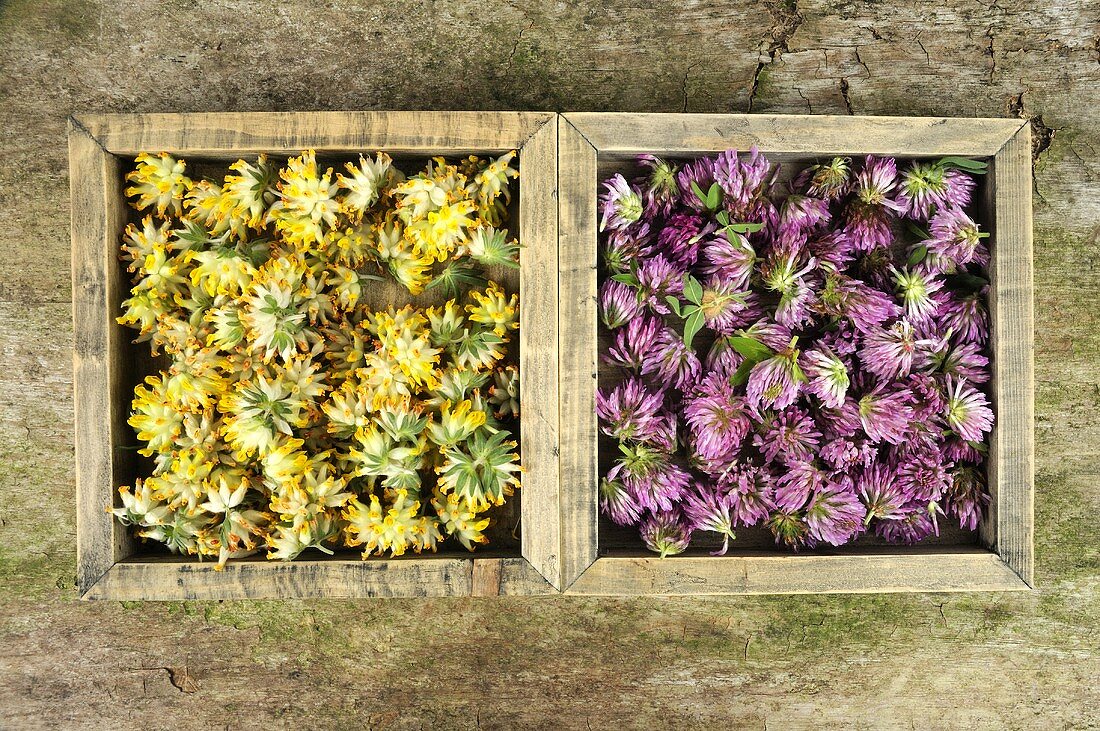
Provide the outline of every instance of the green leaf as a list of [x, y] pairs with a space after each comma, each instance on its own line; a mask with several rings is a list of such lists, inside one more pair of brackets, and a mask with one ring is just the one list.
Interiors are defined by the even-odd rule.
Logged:
[[985, 174], [988, 169], [988, 163], [959, 156], [947, 156], [940, 159], [937, 163], [940, 167], [956, 168], [974, 174]]
[[730, 224], [728, 212], [723, 210], [717, 213], [715, 217], [719, 224], [727, 228]]
[[624, 273], [620, 274], [612, 275], [611, 279], [618, 282], [626, 284], [633, 287], [637, 287], [641, 285], [634, 275], [630, 273]]
[[670, 295], [665, 298], [668, 303], [670, 307], [675, 313], [678, 317], [684, 317], [681, 313], [681, 305], [679, 301], [676, 297]]
[[735, 223], [727, 225], [727, 228], [737, 233], [744, 234], [748, 234], [761, 231], [764, 227], [765, 223]]
[[701, 189], [695, 181], [691, 181], [691, 188], [693, 192], [699, 200], [702, 205], [707, 205], [707, 196]]
[[701, 304], [703, 289], [701, 284], [695, 278], [690, 275], [685, 275], [684, 280], [684, 288], [683, 286], [684, 295], [689, 301], [697, 305]]
[[912, 267], [922, 262], [927, 257], [928, 251], [928, 247], [922, 244], [915, 247], [908, 258], [908, 266]]
[[721, 189], [717, 182], [711, 184], [711, 186], [707, 194], [706, 205], [709, 210], [717, 210], [720, 202], [721, 193]]
[[931, 238], [931, 234], [927, 230], [923, 229], [914, 222], [909, 222], [908, 227], [911, 233], [918, 238], [922, 240], [927, 240]]
[[731, 376], [730, 381], [731, 385], [735, 387], [743, 385], [747, 383], [751, 370], [758, 363], [749, 359], [745, 359]]
[[775, 353], [769, 347], [758, 341], [750, 337], [738, 336], [729, 336], [728, 341], [734, 350], [747, 359], [756, 362], [760, 362], [772, 357]]
[[690, 348], [694, 337], [702, 327], [704, 323], [703, 312], [696, 307], [687, 318], [684, 327], [684, 342]]
[[808, 380], [798, 364], [796, 360], [792, 362], [792, 374], [793, 378], [796, 383], [806, 383]]

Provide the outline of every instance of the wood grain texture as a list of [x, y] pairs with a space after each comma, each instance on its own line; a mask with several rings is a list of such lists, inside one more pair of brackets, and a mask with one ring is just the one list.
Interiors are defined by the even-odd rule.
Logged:
[[200, 563], [184, 559], [150, 560], [128, 560], [117, 563], [87, 592], [84, 598], [115, 601], [154, 600], [159, 601], [204, 600], [411, 597], [550, 593], [552, 587], [519, 558], [490, 558], [480, 559], [424, 557], [389, 559], [274, 562], [261, 559], [231, 562], [219, 571], [213, 562]]
[[562, 586], [569, 587], [596, 559], [598, 550], [597, 435], [595, 396], [597, 381], [597, 246], [596, 236], [597, 151], [564, 116], [558, 123], [559, 169], [559, 299], [561, 392]]
[[662, 595], [672, 596], [750, 594], [820, 594], [843, 593], [996, 591], [1027, 590], [1028, 586], [996, 555], [982, 549], [966, 552], [945, 552], [917, 551], [844, 556], [786, 555], [677, 557], [673, 558], [601, 556], [570, 589], [567, 593], [589, 595]]
[[116, 158], [109, 154], [78, 124], [69, 124], [70, 180], [72, 202], [73, 340], [74, 397], [77, 519], [77, 562], [78, 584], [86, 591], [129, 548], [127, 533], [104, 508], [115, 503], [116, 467], [114, 448], [118, 434], [125, 424], [115, 417], [119, 375], [118, 352], [120, 343], [116, 324], [111, 314], [119, 285], [116, 262], [112, 256], [125, 220], [121, 208], [120, 167]]
[[393, 154], [409, 153], [454, 155], [480, 151], [504, 151], [521, 147], [540, 127], [553, 119], [553, 114], [538, 112], [255, 112], [251, 113], [230, 113], [78, 115], [81, 123], [110, 153], [133, 156], [139, 152], [168, 150], [183, 156], [235, 157], [263, 152], [296, 154], [307, 147], [322, 152], [333, 152], [384, 149]]
[[555, 587], [560, 586], [559, 426], [558, 421], [558, 296], [556, 276], [558, 266], [557, 175], [557, 141], [556, 126], [552, 118], [536, 131], [520, 150], [520, 228], [522, 237], [520, 255], [520, 385], [522, 457], [524, 468], [522, 554]]
[[820, 154], [894, 154], [903, 151], [910, 156], [949, 155], [993, 156], [1020, 126], [1019, 120], [993, 119], [964, 119], [905, 117], [701, 114], [570, 113], [565, 116], [602, 154], [632, 154], [643, 151], [658, 154], [685, 154], [732, 149], [746, 150], [755, 145], [763, 152], [788, 153], [812, 152]]
[[1032, 217], [1031, 200], [1032, 185], [1030, 128], [1024, 127], [1008, 141], [996, 155], [992, 168], [996, 220], [992, 250], [990, 300], [992, 363], [992, 387], [996, 421], [990, 444], [989, 479], [992, 503], [995, 507], [986, 520], [996, 525], [995, 548], [1002, 558], [1029, 585], [1034, 585], [1034, 376]]

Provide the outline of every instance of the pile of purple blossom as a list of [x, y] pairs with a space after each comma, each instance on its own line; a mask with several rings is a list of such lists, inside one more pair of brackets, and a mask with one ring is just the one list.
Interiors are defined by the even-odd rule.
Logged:
[[779, 544], [794, 548], [846, 544], [866, 534], [907, 545], [940, 533], [940, 521], [951, 517], [964, 529], [976, 529], [988, 500], [983, 462], [994, 417], [982, 388], [989, 381], [988, 238], [968, 212], [983, 163], [963, 158], [905, 161], [869, 156], [861, 160], [839, 157], [806, 167], [782, 183], [776, 166], [754, 148], [748, 155], [731, 151], [681, 164], [649, 155], [639, 156], [637, 178], [610, 177], [600, 198], [602, 270], [598, 305], [608, 344], [602, 358], [616, 374], [602, 377], [596, 405], [602, 432], [617, 442], [614, 463], [600, 482], [600, 510], [618, 525], [638, 526], [646, 547], [665, 556], [686, 551], [695, 532], [718, 533], [724, 554], [738, 527], [765, 526]]

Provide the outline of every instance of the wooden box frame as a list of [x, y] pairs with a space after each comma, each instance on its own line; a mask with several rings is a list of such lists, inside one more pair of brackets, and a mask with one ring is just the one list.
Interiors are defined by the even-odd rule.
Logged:
[[[1015, 119], [975, 119], [669, 114], [567, 113], [559, 118], [560, 291], [561, 471], [564, 546], [562, 583], [570, 594], [619, 595], [645, 594], [666, 595], [936, 591], [1025, 590], [1033, 586], [1033, 426], [1031, 148], [1029, 124]], [[731, 149], [747, 150], [754, 144], [764, 153], [814, 155], [969, 156], [991, 162], [985, 189], [993, 238], [990, 303], [993, 359], [992, 395], [997, 421], [991, 440], [989, 463], [990, 508], [979, 529], [981, 547], [856, 549], [798, 554], [752, 552], [736, 555], [736, 546], [726, 557], [684, 556], [660, 559], [643, 551], [603, 556], [598, 547], [597, 426], [593, 402], [597, 384], [597, 206], [599, 161], [644, 153], [691, 156]]]
[[[560, 586], [560, 536], [558, 506], [557, 290], [556, 115], [550, 113], [400, 112], [327, 112], [112, 115], [81, 115], [70, 118], [69, 139], [71, 188], [78, 586], [83, 599], [210, 599], [528, 594], [549, 593]], [[520, 362], [523, 409], [520, 438], [525, 475], [521, 496], [521, 557], [503, 557], [484, 550], [464, 557], [426, 555], [393, 559], [268, 561], [262, 557], [230, 562], [222, 571], [192, 558], [152, 559], [134, 556], [134, 539], [104, 508], [118, 502], [118, 454], [132, 394], [124, 393], [122, 345], [133, 337], [115, 322], [126, 285], [118, 263], [119, 242], [128, 215], [122, 193], [124, 168], [137, 153], [165, 151], [192, 158], [234, 158], [261, 153], [293, 155], [310, 148], [329, 154], [381, 151], [420, 156], [519, 151], [519, 225], [523, 243], [519, 277], [521, 292]]]

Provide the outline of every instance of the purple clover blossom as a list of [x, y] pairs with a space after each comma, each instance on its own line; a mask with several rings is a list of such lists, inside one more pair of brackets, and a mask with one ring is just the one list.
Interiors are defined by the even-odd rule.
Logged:
[[716, 276], [728, 282], [736, 288], [743, 288], [748, 284], [756, 262], [756, 253], [746, 237], [728, 229], [708, 241], [703, 247], [703, 256], [707, 264], [703, 269], [704, 273]]
[[642, 181], [645, 203], [645, 214], [650, 217], [667, 217], [671, 212], [679, 196], [680, 191], [677, 179], [679, 167], [656, 156], [648, 154], [638, 155], [637, 161], [640, 166], [648, 169]]
[[669, 510], [682, 499], [684, 492], [692, 481], [691, 476], [681, 467], [674, 462], [669, 454], [657, 448], [643, 444], [619, 443], [621, 457], [607, 475], [608, 480], [619, 479], [643, 508], [650, 511]]
[[847, 365], [832, 351], [826, 345], [821, 348], [805, 351], [803, 357], [803, 369], [808, 380], [806, 390], [819, 398], [825, 407], [838, 408], [843, 404], [850, 384]]
[[904, 389], [896, 390], [888, 390], [887, 384], [880, 384], [873, 390], [862, 397], [858, 403], [859, 417], [865, 433], [874, 442], [886, 441], [892, 444], [898, 444], [903, 440], [913, 414], [911, 406], [912, 395], [910, 391]]
[[788, 471], [777, 479], [775, 495], [775, 505], [778, 510], [793, 511], [803, 508], [811, 496], [823, 487], [827, 477], [825, 473], [811, 463], [798, 461], [789, 464]]
[[785, 200], [779, 211], [779, 232], [792, 231], [804, 232], [815, 229], [830, 221], [831, 217], [827, 202], [823, 199], [797, 194], [791, 194]]
[[621, 274], [629, 272], [633, 264], [652, 255], [654, 245], [649, 223], [644, 221], [627, 229], [620, 229], [609, 232], [604, 249], [604, 260], [607, 267], [612, 273]]
[[602, 212], [602, 217], [600, 227], [600, 231], [623, 229], [638, 221], [641, 217], [643, 208], [641, 196], [637, 189], [631, 186], [621, 174], [617, 174], [604, 183], [606, 191], [599, 199], [599, 205]]
[[934, 209], [941, 208], [949, 204], [947, 175], [948, 169], [936, 162], [913, 161], [901, 174], [895, 199], [901, 215], [914, 220], [926, 220], [931, 216]]
[[782, 544], [797, 551], [801, 547], [808, 545], [813, 546], [813, 540], [809, 535], [809, 528], [801, 515], [791, 511], [776, 511], [769, 518], [766, 525], [773, 535], [777, 545]]
[[759, 448], [766, 461], [773, 462], [779, 460], [789, 465], [811, 459], [819, 444], [822, 435], [816, 428], [813, 420], [806, 411], [796, 406], [764, 419], [760, 431], [754, 436], [753, 444]]
[[919, 368], [929, 361], [929, 351], [932, 341], [918, 338], [915, 328], [905, 319], [896, 322], [887, 329], [879, 329], [873, 330], [865, 335], [863, 348], [859, 352], [859, 358], [865, 370], [885, 380], [907, 377], [914, 367]]
[[817, 342], [819, 349], [827, 349], [835, 353], [851, 368], [854, 363], [854, 356], [860, 345], [860, 334], [849, 320], [841, 319], [836, 321], [835, 329], [824, 332], [819, 338]]
[[695, 211], [705, 211], [705, 206], [694, 191], [693, 184], [706, 194], [715, 182], [714, 171], [714, 160], [704, 157], [685, 164], [677, 175], [677, 181], [680, 193], [680, 203], [684, 206]]
[[947, 400], [946, 407], [946, 421], [953, 431], [967, 441], [980, 442], [984, 434], [992, 430], [994, 419], [993, 413], [989, 407], [989, 403], [985, 395], [968, 385], [965, 379], [956, 379], [948, 377], [946, 381]]
[[848, 395], [838, 408], [822, 407], [816, 414], [818, 422], [826, 436], [831, 438], [840, 437], [850, 437], [859, 433], [863, 427], [858, 404]]
[[646, 441], [651, 438], [658, 427], [658, 415], [664, 404], [664, 392], [651, 392], [641, 380], [630, 378], [605, 394], [602, 390], [597, 390], [595, 399], [596, 413], [603, 423], [601, 429], [605, 434], [619, 440]]
[[858, 200], [852, 200], [845, 211], [846, 224], [841, 231], [853, 251], [865, 252], [888, 247], [893, 243], [893, 234], [890, 224], [890, 216], [883, 207], [866, 204]]
[[694, 351], [687, 345], [679, 334], [665, 326], [657, 335], [653, 344], [653, 350], [645, 354], [642, 369], [643, 375], [655, 375], [663, 382], [682, 390], [698, 379], [701, 369], [700, 361]]
[[771, 474], [765, 469], [745, 464], [729, 470], [719, 478], [719, 487], [727, 491], [731, 498], [738, 524], [749, 526], [754, 525], [765, 519], [771, 511], [775, 509], [774, 499], [775, 481]]
[[946, 512], [957, 517], [961, 528], [975, 530], [979, 524], [986, 505], [990, 502], [990, 497], [986, 491], [984, 475], [974, 467], [959, 467], [951, 472], [951, 484], [944, 498]]
[[728, 379], [717, 373], [704, 378], [692, 395], [684, 397], [684, 418], [691, 431], [696, 455], [705, 460], [718, 460], [740, 450], [741, 445], [751, 426], [746, 410], [744, 399], [736, 394]]
[[656, 553], [662, 558], [682, 553], [689, 547], [692, 531], [682, 520], [679, 514], [674, 511], [664, 511], [647, 517], [642, 523], [641, 537], [647, 548]]
[[973, 343], [979, 346], [984, 346], [988, 339], [989, 331], [989, 311], [983, 299], [987, 289], [983, 287], [981, 292], [959, 297], [946, 293], [941, 301], [940, 314], [943, 325], [950, 328], [961, 341]]
[[705, 326], [722, 335], [729, 335], [737, 328], [745, 325], [759, 316], [759, 309], [755, 306], [756, 298], [753, 293], [740, 290], [736, 285], [713, 275], [703, 283], [703, 292], [700, 303], [700, 310], [703, 316]]
[[627, 285], [612, 279], [607, 279], [601, 287], [599, 303], [601, 320], [608, 329], [614, 330], [628, 323], [644, 311], [644, 305], [640, 302], [637, 290]]
[[935, 521], [935, 511], [938, 507], [933, 503], [930, 509], [917, 504], [908, 505], [897, 518], [877, 521], [874, 532], [889, 543], [911, 545], [919, 542], [934, 534], [938, 534], [938, 527]]
[[938, 303], [933, 297], [943, 286], [942, 281], [936, 277], [935, 273], [920, 267], [910, 269], [898, 270], [891, 267], [898, 292], [901, 297], [906, 316], [914, 324], [927, 322], [936, 312], [938, 308]]
[[825, 279], [825, 285], [819, 297], [817, 307], [823, 314], [847, 319], [861, 332], [866, 333], [888, 320], [900, 315], [902, 310], [889, 296], [869, 287], [864, 283], [841, 274], [828, 274]]
[[792, 404], [798, 397], [805, 379], [798, 362], [800, 353], [794, 346], [797, 338], [792, 338], [791, 343], [784, 349], [773, 356], [755, 365], [749, 374], [746, 390], [747, 401], [755, 409], [766, 408], [783, 409]]
[[975, 178], [957, 169], [949, 169], [945, 175], [946, 194], [947, 203], [959, 208], [964, 208], [970, 204], [973, 192], [976, 186]]
[[761, 278], [766, 289], [779, 293], [780, 301], [775, 314], [776, 323], [789, 327], [797, 327], [804, 324], [811, 316], [807, 310], [812, 298], [812, 290], [802, 278], [816, 267], [816, 262], [812, 257], [799, 268], [798, 256], [795, 252], [776, 258], [767, 260], [761, 268]]
[[850, 158], [834, 157], [828, 163], [812, 165], [797, 180], [796, 188], [802, 188], [804, 184], [807, 195], [819, 197], [827, 201], [837, 200], [848, 192], [851, 181], [851, 162]]
[[635, 372], [640, 372], [648, 356], [655, 346], [658, 336], [665, 327], [660, 318], [643, 315], [632, 320], [623, 328], [617, 330], [615, 334], [615, 342], [603, 357], [604, 362]]
[[901, 516], [908, 501], [899, 482], [894, 474], [882, 464], [874, 464], [862, 470], [857, 479], [858, 492], [866, 508], [865, 525], [873, 519], [888, 520]]
[[895, 473], [905, 495], [911, 500], [924, 502], [938, 501], [950, 484], [948, 469], [951, 465], [943, 462], [942, 455], [933, 451], [926, 451], [922, 454], [905, 454], [905, 458], [893, 460]]
[[966, 463], [973, 464], [977, 464], [981, 462], [983, 458], [983, 453], [971, 443], [962, 439], [956, 435], [947, 436], [942, 445], [942, 450], [945, 458], [958, 464]]
[[746, 157], [739, 156], [736, 150], [728, 150], [718, 154], [713, 167], [715, 180], [725, 194], [725, 206], [732, 220], [753, 220], [760, 212], [758, 203], [774, 182], [778, 171], [754, 145]]
[[652, 432], [645, 442], [669, 453], [675, 452], [679, 444], [677, 415], [673, 412], [665, 410], [658, 416]]
[[619, 481], [605, 478], [600, 481], [599, 498], [600, 511], [618, 525], [635, 525], [640, 521], [644, 511], [634, 494]]
[[841, 483], [831, 485], [815, 493], [806, 508], [805, 519], [809, 534], [812, 539], [835, 546], [839, 546], [849, 542], [864, 529], [866, 509], [852, 488], [850, 480], [846, 478]]
[[946, 400], [942, 385], [938, 379], [928, 374], [920, 373], [910, 374], [905, 383], [912, 395], [911, 406], [914, 420], [922, 422], [934, 422], [941, 425], [943, 416], [946, 409]]
[[924, 242], [929, 251], [957, 265], [967, 264], [973, 260], [982, 238], [987, 237], [988, 233], [980, 231], [978, 225], [961, 208], [952, 207], [939, 210], [929, 222], [932, 238]]
[[944, 349], [935, 356], [939, 364], [939, 368], [945, 375], [960, 379], [964, 379], [971, 383], [979, 384], [988, 382], [990, 376], [989, 367], [989, 359], [981, 353], [980, 346], [972, 342], [963, 342]]
[[742, 330], [737, 331], [736, 335], [753, 339], [774, 351], [779, 351], [788, 347], [793, 337], [791, 330], [784, 326], [762, 319]]
[[855, 178], [855, 189], [856, 199], [867, 205], [888, 208], [896, 212], [901, 208], [889, 198], [897, 183], [897, 173], [896, 162], [894, 158], [878, 158], [872, 155], [867, 155], [862, 168]]
[[685, 270], [659, 254], [642, 262], [637, 268], [635, 276], [639, 284], [640, 296], [650, 309], [659, 314], [669, 314], [670, 310], [664, 298], [671, 296], [676, 296], [682, 293]]
[[712, 344], [703, 364], [704, 370], [709, 374], [706, 378], [715, 377], [728, 380], [732, 377], [744, 359], [732, 348], [727, 338], [717, 338]]
[[699, 258], [700, 242], [714, 232], [717, 227], [715, 223], [704, 220], [699, 214], [677, 213], [669, 217], [658, 236], [658, 245], [661, 252], [673, 263], [683, 267], [693, 266]]
[[728, 492], [719, 489], [709, 484], [703, 484], [687, 494], [683, 506], [685, 519], [692, 530], [717, 532], [724, 539], [721, 548], [710, 555], [724, 555], [728, 549], [729, 541], [735, 538], [734, 527], [736, 520], [734, 509], [734, 500]]
[[807, 238], [806, 247], [812, 256], [824, 267], [829, 267], [835, 271], [845, 270], [855, 254], [850, 239], [838, 230], [832, 230]]
[[866, 467], [876, 459], [877, 449], [870, 443], [866, 441], [848, 438], [837, 438], [825, 443], [820, 452], [821, 459], [836, 471], [846, 471], [856, 467]]

